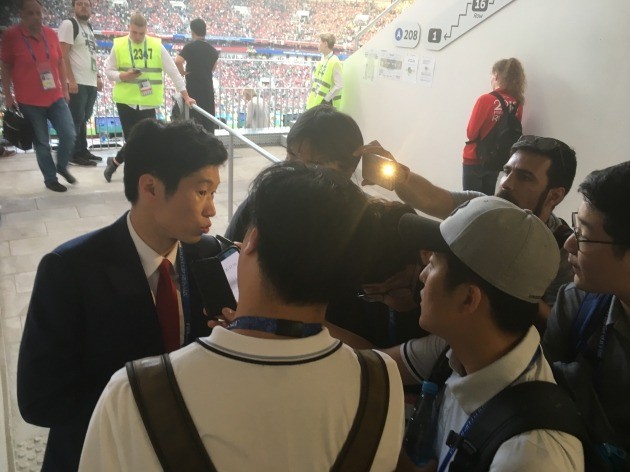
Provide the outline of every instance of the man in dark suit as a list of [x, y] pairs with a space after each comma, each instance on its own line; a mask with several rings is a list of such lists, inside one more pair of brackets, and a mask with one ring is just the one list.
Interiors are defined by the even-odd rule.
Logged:
[[[227, 154], [222, 144], [193, 122], [179, 122], [166, 125], [146, 119], [137, 125], [124, 148], [126, 162], [124, 179], [125, 195], [132, 205], [131, 210], [112, 225], [67, 242], [45, 256], [39, 266], [28, 312], [18, 362], [18, 401], [21, 414], [28, 423], [51, 428], [42, 470], [68, 471], [77, 469], [86, 431], [93, 408], [111, 375], [128, 361], [173, 350], [209, 333], [199, 293], [190, 271], [192, 259], [215, 255], [222, 248], [213, 237], [207, 236], [215, 210], [213, 198], [219, 182], [219, 166], [225, 162]], [[172, 295], [169, 302], [162, 302], [165, 293]], [[167, 305], [173, 309], [164, 315]]]

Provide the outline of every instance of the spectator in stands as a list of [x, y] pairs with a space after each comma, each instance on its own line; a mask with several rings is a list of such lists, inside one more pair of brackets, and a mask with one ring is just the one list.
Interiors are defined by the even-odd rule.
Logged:
[[463, 153], [463, 189], [481, 192], [490, 196], [494, 193], [499, 172], [483, 169], [477, 156], [477, 143], [488, 135], [503, 113], [500, 101], [494, 94], [499, 94], [504, 101], [510, 113], [514, 113], [520, 122], [522, 117], [524, 100], [525, 74], [519, 59], [514, 58], [498, 60], [492, 67], [491, 83], [492, 91], [479, 97], [473, 109], [467, 128], [467, 140]]
[[269, 113], [268, 107], [263, 98], [258, 96], [255, 90], [251, 88], [246, 88], [243, 93], [246, 104], [246, 115], [245, 128], [265, 128], [270, 126]]
[[[567, 145], [561, 141], [551, 138], [532, 136], [523, 136], [512, 146], [512, 156], [504, 168], [505, 174], [496, 195], [514, 203], [521, 208], [530, 210], [544, 222], [554, 234], [561, 249], [571, 232], [570, 227], [562, 220], [553, 214], [553, 209], [560, 203], [571, 188], [575, 175], [577, 165], [575, 152]], [[445, 218], [460, 204], [475, 197], [484, 196], [479, 192], [470, 191], [460, 192], [452, 192], [436, 186], [424, 178], [404, 168], [400, 180], [396, 185], [395, 191], [402, 200], [418, 210], [438, 218]], [[548, 288], [540, 305], [539, 330], [543, 331], [552, 306], [555, 301], [559, 287], [572, 279], [572, 270], [566, 259], [566, 252], [562, 251], [562, 261], [555, 280]], [[373, 153], [393, 158], [391, 154], [376, 143], [365, 146], [356, 152], [357, 155]]]
[[[284, 162], [264, 170], [254, 181], [250, 195], [252, 220], [244, 239], [238, 266], [239, 301], [235, 319], [227, 328], [215, 327], [211, 335], [171, 355], [174, 374], [185, 403], [205, 448], [217, 470], [331, 470], [345, 451], [358, 452], [363, 465], [347, 466], [341, 470], [392, 471], [396, 465], [403, 432], [403, 407], [401, 382], [394, 363], [386, 356], [369, 351], [390, 384], [381, 389], [371, 382], [370, 387], [385, 394], [383, 423], [361, 427], [360, 432], [368, 431], [372, 448], [345, 445], [359, 407], [363, 376], [358, 356], [353, 350], [332, 337], [322, 325], [328, 300], [356, 285], [364, 266], [364, 255], [369, 247], [362, 235], [373, 230], [374, 219], [367, 209], [367, 196], [337, 171], [295, 162]], [[125, 370], [121, 369], [113, 377], [98, 403], [91, 422], [81, 460], [80, 470], [157, 470], [161, 467], [136, 405]]]
[[314, 69], [311, 90], [307, 100], [307, 104], [306, 108], [309, 109], [317, 105], [322, 104], [332, 105], [336, 108], [339, 108], [341, 101], [341, 94], [343, 86], [342, 65], [338, 57], [333, 54], [333, 50], [335, 43], [335, 36], [329, 33], [320, 35], [319, 51], [322, 55], [321, 59]]
[[[147, 35], [147, 22], [141, 13], [135, 11], [130, 18], [128, 36], [115, 38], [111, 52], [107, 60], [106, 73], [108, 79], [114, 82], [113, 97], [119, 115], [124, 136], [128, 137], [136, 123], [145, 118], [156, 118], [156, 108], [162, 105], [164, 98], [163, 73], [165, 72], [173, 81], [178, 92], [180, 92], [186, 104], [190, 107], [196, 101], [189, 96], [185, 88], [185, 84], [172, 59], [159, 38]], [[124, 161], [124, 154], [120, 151], [115, 158], [107, 158], [107, 166], [104, 172], [105, 179], [110, 182], [113, 174]]]
[[627, 203], [630, 199], [630, 161], [590, 173], [578, 188], [584, 198], [573, 218], [573, 233], [565, 243], [569, 261], [575, 273], [573, 282], [560, 289], [543, 341], [544, 352], [548, 360], [567, 373], [565, 379], [586, 421], [592, 442], [599, 444], [607, 443], [606, 447], [600, 447], [599, 451], [607, 451], [610, 470], [630, 470], [630, 408], [628, 402], [630, 387], [630, 222]]
[[[186, 79], [186, 89], [191, 97], [196, 100], [198, 106], [215, 117], [215, 103], [213, 83], [213, 73], [219, 57], [217, 50], [211, 45], [205, 41], [206, 31], [206, 24], [200, 17], [190, 22], [192, 42], [187, 43], [175, 59], [175, 63], [179, 71]], [[217, 126], [212, 122], [193, 110], [190, 115], [202, 124], [208, 131], [213, 132]]]
[[[315, 164], [332, 168], [339, 171], [350, 180], [359, 162], [359, 157], [353, 156], [353, 152], [363, 144], [362, 134], [357, 124], [350, 116], [325, 105], [321, 105], [303, 112], [291, 128], [287, 138], [287, 151], [286, 160]], [[241, 204], [236, 211], [225, 233], [227, 239], [241, 242], [250, 223], [249, 204], [248, 197]]]
[[131, 210], [111, 225], [68, 242], [43, 257], [38, 268], [25, 324], [18, 362], [17, 385], [18, 404], [24, 421], [50, 429], [42, 470], [69, 471], [77, 469], [83, 443], [91, 414], [103, 389], [114, 372], [131, 360], [171, 351], [209, 333], [200, 295], [190, 269], [194, 259], [216, 255], [221, 249], [217, 240], [202, 233], [208, 233], [215, 210], [213, 197], [219, 183], [219, 167], [228, 157], [222, 144], [195, 123], [188, 121], [165, 125], [146, 119], [136, 126], [125, 146], [127, 162], [124, 175], [125, 195], [131, 203]]
[[[510, 386], [535, 381], [555, 383], [553, 374], [539, 347], [540, 337], [532, 324], [536, 315], [538, 302], [556, 274], [559, 262], [559, 251], [554, 237], [545, 224], [528, 210], [523, 210], [500, 198], [483, 196], [469, 201], [442, 222], [414, 215], [403, 215], [399, 226], [402, 239], [418, 248], [434, 251], [420, 277], [423, 283], [420, 325], [434, 335], [408, 342], [396, 355], [404, 382], [416, 382], [429, 378], [432, 369], [447, 344], [451, 347], [447, 356], [453, 372], [445, 383], [438, 412], [435, 451], [441, 470], [447, 470], [454, 453], [449, 451], [455, 444], [449, 431], [459, 432], [476, 417], [476, 411], [497, 394]], [[562, 432], [544, 429], [537, 429], [517, 435], [501, 444], [494, 456], [490, 470], [584, 471], [582, 446], [578, 438]]]
[[[21, 23], [5, 31], [2, 38], [0, 57], [2, 64], [1, 75], [6, 107], [10, 108], [18, 105], [23, 114], [33, 127], [34, 133], [33, 145], [40, 170], [43, 175], [46, 188], [56, 192], [64, 192], [68, 189], [58, 181], [57, 174], [61, 175], [70, 184], [76, 183], [76, 179], [67, 171], [68, 160], [74, 148], [75, 132], [71, 115], [66, 102], [69, 98], [67, 84], [66, 72], [58, 39], [53, 29], [42, 25], [42, 7], [39, 0], [21, 0], [20, 10]], [[59, 139], [56, 166], [52, 156], [49, 135], [48, 120], [52, 123]], [[15, 97], [10, 89], [12, 85]]]
[[74, 17], [63, 21], [59, 28], [58, 34], [67, 75], [70, 99], [69, 106], [74, 122], [76, 134], [75, 148], [69, 163], [82, 166], [95, 166], [102, 158], [91, 153], [87, 146], [87, 129], [86, 122], [91, 118], [98, 91], [102, 90], [102, 80], [98, 70], [96, 58], [96, 44], [93, 29], [89, 19], [91, 15], [91, 0], [72, 0], [72, 5], [74, 9]]

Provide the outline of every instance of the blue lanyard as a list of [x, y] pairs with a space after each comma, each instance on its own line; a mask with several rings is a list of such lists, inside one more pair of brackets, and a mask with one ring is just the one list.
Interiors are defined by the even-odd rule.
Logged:
[[[128, 37], [128, 44], [129, 50], [132, 66], [135, 70], [135, 62], [133, 54], [133, 52], [131, 44], [131, 41]], [[144, 43], [144, 66], [145, 70], [148, 66], [147, 59], [148, 56], [147, 51], [147, 42], [145, 38], [143, 45]]]
[[[22, 35], [23, 40], [29, 51], [32, 57], [34, 62], [37, 63], [37, 60], [34, 52], [30, 44], [30, 42], [27, 36], [26, 37], [20, 28], [20, 31]], [[49, 49], [47, 44], [45, 32], [43, 28], [42, 28], [41, 32], [43, 44], [44, 44], [46, 55], [47, 61], [51, 60], [50, 59]]]
[[180, 290], [184, 322], [184, 345], [188, 344], [191, 340], [191, 313], [190, 290], [189, 280], [187, 270], [187, 266], [181, 245], [178, 250], [179, 279], [180, 283]]
[[261, 331], [288, 337], [299, 338], [309, 337], [317, 334], [322, 331], [322, 323], [306, 323], [292, 320], [250, 316], [243, 316], [236, 319], [226, 327], [228, 330], [239, 329]]

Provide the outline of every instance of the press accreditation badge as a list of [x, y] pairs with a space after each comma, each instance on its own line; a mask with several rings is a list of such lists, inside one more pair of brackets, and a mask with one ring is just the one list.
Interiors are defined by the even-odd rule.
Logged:
[[152, 94], [153, 92], [152, 87], [149, 80], [145, 79], [146, 80], [140, 80], [138, 83], [140, 90], [141, 95], [143, 96], [147, 96]]
[[93, 57], [91, 57], [91, 70], [94, 72], [98, 71], [97, 70], [97, 63], [95, 58]]
[[41, 82], [44, 90], [51, 90], [56, 88], [56, 86], [51, 66], [49, 61], [38, 63], [37, 66], [38, 74], [39, 72]]

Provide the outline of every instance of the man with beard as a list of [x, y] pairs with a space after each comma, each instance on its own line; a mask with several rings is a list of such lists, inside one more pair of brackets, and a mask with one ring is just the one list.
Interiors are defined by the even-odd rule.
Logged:
[[76, 139], [74, 153], [70, 160], [70, 164], [82, 166], [96, 166], [96, 162], [103, 159], [93, 154], [88, 150], [86, 136], [86, 122], [91, 118], [98, 91], [101, 91], [103, 86], [102, 80], [98, 70], [96, 56], [96, 44], [93, 29], [89, 21], [92, 6], [90, 0], [73, 0], [74, 18], [65, 20], [61, 23], [58, 33], [62, 54], [66, 69], [70, 99], [69, 106], [74, 122], [76, 133]]
[[[560, 249], [571, 232], [570, 228], [559, 218], [553, 214], [553, 210], [564, 198], [572, 186], [576, 170], [576, 152], [563, 142], [552, 138], [524, 135], [511, 147], [512, 156], [504, 167], [504, 175], [500, 182], [500, 187], [496, 195], [515, 204], [521, 208], [530, 210], [546, 223], [556, 238]], [[435, 185], [423, 177], [410, 171], [404, 167], [395, 189], [396, 193], [404, 202], [425, 213], [438, 218], [445, 218], [456, 208], [464, 202], [483, 195], [474, 191], [452, 192]], [[544, 327], [560, 286], [570, 281], [573, 277], [571, 268], [568, 263], [566, 250], [561, 249], [561, 262], [557, 275], [545, 293], [539, 306], [540, 318], [539, 329]], [[376, 142], [358, 149], [354, 154], [379, 154], [393, 159], [392, 155]]]
[[630, 262], [630, 221], [627, 204], [630, 199], [630, 162], [623, 163], [590, 173], [578, 188], [584, 199], [577, 212], [572, 214], [573, 233], [565, 242], [569, 262], [575, 273], [572, 283], [560, 288], [542, 344], [545, 355], [558, 371], [564, 372], [564, 379], [586, 421], [590, 436], [600, 452], [605, 451], [610, 470], [630, 470], [630, 433], [627, 426], [630, 421], [630, 407], [627, 399], [630, 394]]

